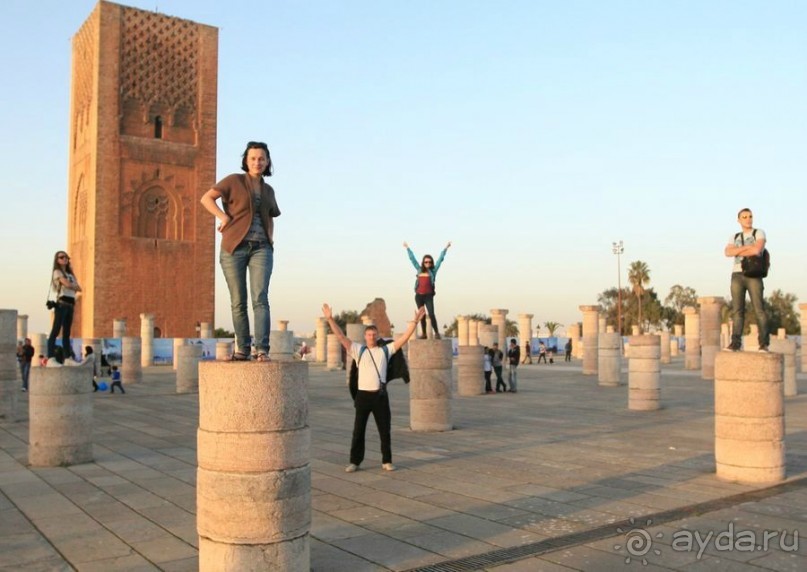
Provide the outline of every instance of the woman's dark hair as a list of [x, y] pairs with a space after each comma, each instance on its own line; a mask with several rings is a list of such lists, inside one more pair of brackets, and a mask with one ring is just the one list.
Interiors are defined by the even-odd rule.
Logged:
[[269, 150], [267, 144], [263, 142], [250, 141], [248, 142], [245, 150], [242, 155], [242, 163], [241, 168], [245, 173], [249, 170], [246, 162], [249, 149], [262, 149], [265, 153], [267, 160], [267, 166], [262, 174], [264, 176], [272, 176], [273, 172], [273, 166]]
[[426, 268], [425, 263], [427, 259], [431, 261], [432, 263], [432, 267], [434, 264], [434, 260], [432, 256], [428, 254], [427, 254], [422, 257], [420, 272], [426, 272]]
[[61, 266], [58, 261], [58, 257], [61, 255], [64, 255], [68, 257], [67, 259], [68, 261], [65, 267], [65, 272], [68, 274], [73, 274], [72, 266], [71, 265], [69, 255], [64, 251], [57, 251], [54, 256], [53, 265], [53, 270], [61, 270]]

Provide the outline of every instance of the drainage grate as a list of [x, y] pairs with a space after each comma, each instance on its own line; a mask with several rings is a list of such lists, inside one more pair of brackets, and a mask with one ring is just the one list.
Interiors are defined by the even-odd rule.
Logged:
[[[486, 553], [412, 569], [406, 572], [469, 572], [479, 570], [491, 565], [500, 565], [566, 548], [574, 547], [590, 542], [618, 536], [617, 528], [630, 528], [632, 524], [629, 518], [622, 521], [611, 523], [591, 529], [519, 546], [494, 550]], [[807, 486], [807, 476], [765, 488], [647, 515], [641, 515], [641, 519], [650, 519], [655, 526], [735, 506], [742, 503], [758, 501]]]

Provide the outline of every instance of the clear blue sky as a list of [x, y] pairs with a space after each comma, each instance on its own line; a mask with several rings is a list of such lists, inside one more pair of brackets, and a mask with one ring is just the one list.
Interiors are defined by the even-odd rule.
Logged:
[[[296, 332], [312, 331], [323, 300], [340, 309], [360, 309], [375, 297], [386, 298], [390, 318], [400, 331], [413, 310], [413, 273], [401, 244], [406, 239], [418, 254], [436, 254], [449, 239], [454, 242], [438, 277], [436, 307], [441, 325], [455, 316], [500, 308], [566, 324], [580, 320], [579, 305], [596, 303], [597, 294], [618, 282], [611, 241], [624, 239], [623, 284], [629, 262], [643, 259], [651, 269], [651, 284], [663, 298], [676, 282], [696, 289], [701, 296], [729, 296], [730, 263], [722, 249], [737, 227], [736, 212], [747, 205], [768, 235], [773, 265], [765, 290], [782, 289], [807, 302], [806, 228], [807, 206], [807, 1], [486, 1], [466, 0], [257, 2], [204, 0], [150, 0], [127, 4], [219, 27], [218, 178], [237, 170], [244, 142], [255, 138], [269, 142], [277, 172], [271, 181], [283, 213], [276, 225], [277, 251], [270, 295], [273, 320], [288, 319]], [[0, 104], [0, 178], [5, 199], [0, 306], [29, 314], [32, 333], [50, 328], [44, 303], [53, 251], [65, 247], [71, 38], [95, 6], [91, 0], [4, 0], [0, 6], [0, 56], [5, 77]], [[230, 329], [229, 298], [217, 263], [216, 324]]]

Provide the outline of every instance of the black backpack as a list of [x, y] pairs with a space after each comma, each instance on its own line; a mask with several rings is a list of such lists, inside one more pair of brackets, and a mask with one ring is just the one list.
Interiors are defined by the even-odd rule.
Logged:
[[[770, 266], [770, 253], [766, 247], [758, 256], [747, 256], [742, 258], [741, 265], [743, 275], [752, 278], [763, 278], [767, 277]], [[735, 234], [735, 244], [738, 238], [743, 245], [742, 232]], [[753, 228], [752, 235], [755, 239], [757, 230]]]

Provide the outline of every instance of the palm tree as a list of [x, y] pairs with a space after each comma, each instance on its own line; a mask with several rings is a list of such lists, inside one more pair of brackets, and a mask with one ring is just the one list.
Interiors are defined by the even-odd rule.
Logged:
[[554, 337], [555, 333], [558, 328], [562, 326], [562, 324], [552, 321], [548, 321], [544, 323], [544, 327], [549, 331], [549, 337]]
[[638, 323], [640, 334], [642, 329], [642, 295], [645, 291], [644, 287], [650, 283], [650, 271], [647, 263], [640, 261], [635, 261], [630, 264], [629, 268], [628, 279], [632, 286], [632, 289], [637, 298], [638, 304]]

